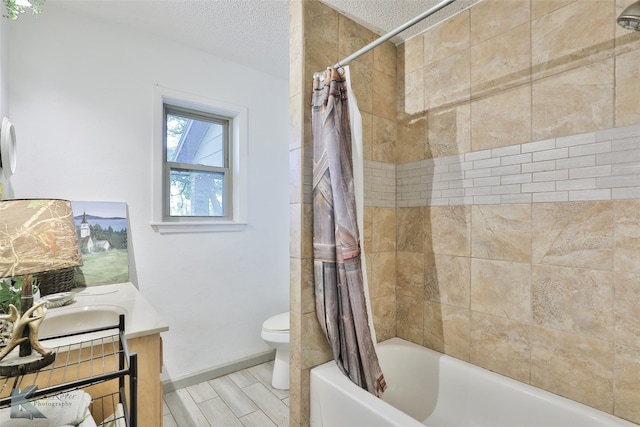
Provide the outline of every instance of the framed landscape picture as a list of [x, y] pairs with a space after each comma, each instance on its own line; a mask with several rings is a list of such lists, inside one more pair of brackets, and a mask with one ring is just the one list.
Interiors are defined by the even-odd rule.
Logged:
[[78, 241], [83, 261], [83, 265], [75, 270], [75, 281], [77, 286], [89, 286], [127, 282], [129, 278], [127, 219], [127, 207], [125, 202], [101, 202], [71, 201], [75, 223], [78, 236]]

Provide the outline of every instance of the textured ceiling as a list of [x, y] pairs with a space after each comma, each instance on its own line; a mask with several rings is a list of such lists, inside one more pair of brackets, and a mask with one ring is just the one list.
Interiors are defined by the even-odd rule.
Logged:
[[[382, 36], [397, 28], [426, 11], [440, 2], [442, 0], [321, 0], [321, 1]], [[455, 1], [422, 21], [402, 32], [390, 40], [397, 44], [410, 38], [415, 35], [476, 3], [481, 0], [455, 0]]]
[[[102, 20], [133, 28], [176, 41], [284, 79], [288, 79], [288, 43], [289, 39], [288, 12], [289, 0], [82, 0], [52, 0], [45, 4], [43, 14], [47, 7], [61, 7]], [[340, 12], [380, 34], [386, 34], [438, 3], [440, 0], [321, 0]], [[478, 0], [458, 0], [436, 14], [391, 40], [397, 43], [458, 12]]]

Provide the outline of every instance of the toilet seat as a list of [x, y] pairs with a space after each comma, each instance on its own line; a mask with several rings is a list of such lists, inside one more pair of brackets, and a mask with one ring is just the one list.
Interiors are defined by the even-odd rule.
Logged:
[[262, 328], [263, 332], [276, 333], [289, 333], [289, 312], [285, 312], [271, 317], [264, 322]]
[[290, 319], [289, 312], [285, 312], [268, 318], [262, 325], [261, 337], [268, 345], [276, 350], [275, 355], [271, 384], [275, 389], [289, 390], [290, 374], [289, 372], [290, 368]]

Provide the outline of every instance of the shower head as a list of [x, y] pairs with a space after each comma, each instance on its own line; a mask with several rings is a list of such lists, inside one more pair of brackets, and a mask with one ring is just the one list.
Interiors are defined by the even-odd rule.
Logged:
[[637, 31], [640, 31], [640, 0], [638, 0], [626, 8], [617, 19], [618, 24], [626, 29]]

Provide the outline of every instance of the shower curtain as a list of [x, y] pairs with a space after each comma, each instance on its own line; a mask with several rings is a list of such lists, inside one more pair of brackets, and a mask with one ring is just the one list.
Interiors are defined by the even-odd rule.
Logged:
[[334, 359], [342, 372], [356, 384], [377, 396], [381, 396], [387, 386], [378, 362], [368, 316], [358, 224], [358, 216], [353, 172], [352, 141], [347, 80], [336, 69], [330, 68], [314, 77], [312, 104], [313, 152], [314, 274], [315, 288], [316, 312], [320, 324], [332, 348]]

